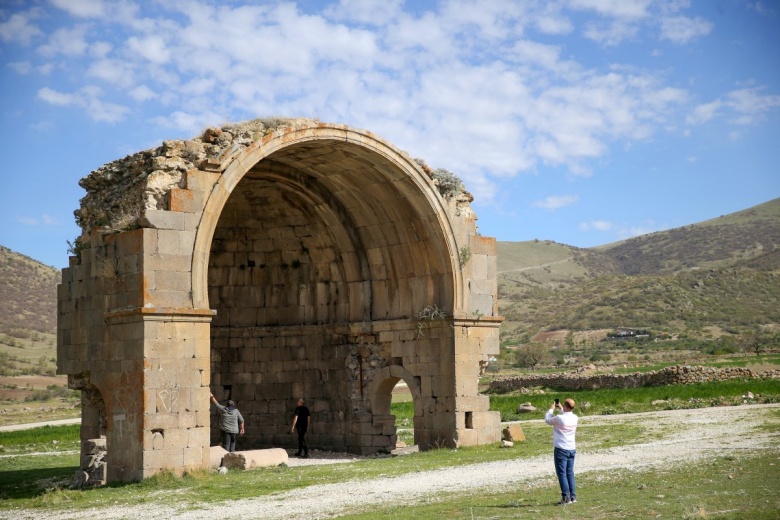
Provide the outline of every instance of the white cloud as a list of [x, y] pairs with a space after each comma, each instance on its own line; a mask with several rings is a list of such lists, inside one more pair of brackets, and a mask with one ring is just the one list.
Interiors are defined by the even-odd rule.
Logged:
[[678, 44], [685, 44], [695, 38], [709, 34], [713, 28], [713, 24], [699, 17], [693, 18], [682, 16], [676, 16], [674, 17], [666, 17], [661, 20], [661, 30], [660, 37], [671, 41]]
[[26, 226], [36, 226], [40, 225], [51, 226], [58, 226], [62, 223], [56, 218], [47, 214], [43, 214], [38, 217], [24, 216], [16, 215], [16, 221]]
[[331, 19], [348, 22], [356, 22], [361, 24], [378, 26], [386, 24], [390, 20], [399, 16], [402, 11], [403, 0], [340, 0], [337, 5], [332, 5], [325, 8], [324, 15]]
[[514, 44], [513, 50], [519, 60], [525, 63], [534, 63], [539, 65], [548, 70], [554, 70], [558, 68], [559, 64], [560, 47], [558, 46], [543, 44], [527, 40], [520, 40]]
[[54, 128], [53, 122], [49, 121], [41, 121], [39, 122], [30, 124], [30, 128], [39, 132], [45, 132], [50, 130]]
[[551, 35], [563, 35], [571, 33], [574, 29], [574, 25], [567, 15], [562, 10], [562, 4], [554, 2], [545, 2], [543, 3], [538, 3], [535, 7], [539, 8], [539, 11], [531, 11], [522, 15], [522, 18], [530, 18], [529, 23], [539, 31], [544, 34]]
[[22, 61], [20, 62], [9, 62], [8, 65], [10, 67], [18, 74], [22, 75], [26, 75], [30, 73], [33, 69], [32, 64], [28, 61]]
[[15, 13], [9, 17], [10, 18], [0, 24], [0, 39], [6, 42], [12, 42], [24, 45], [30, 44], [32, 40], [43, 35], [41, 29], [31, 21], [39, 17], [40, 13], [38, 9], [33, 9], [26, 12], [20, 13]]
[[102, 41], [97, 41], [92, 43], [89, 50], [91, 55], [95, 57], [102, 58], [106, 57], [113, 48], [113, 45], [108, 42]]
[[730, 91], [723, 98], [695, 107], [693, 111], [686, 119], [687, 125], [695, 125], [707, 122], [724, 113], [728, 113], [731, 118], [731, 122], [740, 125], [753, 125], [766, 119], [768, 113], [780, 107], [780, 95], [763, 94], [764, 87], [748, 87]]
[[47, 57], [52, 57], [60, 55], [69, 56], [78, 56], [84, 54], [88, 47], [85, 37], [87, 30], [86, 26], [82, 25], [68, 29], [59, 29], [53, 32], [49, 37], [47, 43], [38, 48], [38, 52]]
[[16, 216], [16, 221], [24, 225], [29, 226], [35, 226], [39, 223], [37, 219], [33, 217], [23, 216]]
[[584, 33], [585, 37], [608, 47], [617, 45], [625, 40], [634, 38], [638, 32], [638, 26], [621, 20], [616, 20], [609, 24], [597, 23], [591, 23], [586, 25], [586, 29]]
[[38, 95], [39, 98], [51, 104], [63, 106], [66, 106], [74, 103], [74, 95], [61, 93], [47, 87], [45, 87], [39, 90]]
[[136, 53], [151, 62], [157, 64], [163, 64], [168, 62], [170, 58], [170, 53], [166, 46], [165, 40], [159, 36], [153, 35], [142, 38], [132, 37], [128, 39], [127, 44], [128, 48], [131, 53]]
[[134, 99], [141, 102], [150, 100], [158, 97], [157, 94], [145, 85], [141, 85], [136, 87], [129, 92], [130, 96]]
[[50, 215], [46, 214], [41, 215], [41, 220], [42, 224], [47, 225], [55, 226], [60, 225], [60, 221], [54, 217]]
[[47, 87], [41, 88], [38, 92], [38, 98], [51, 104], [61, 106], [75, 106], [84, 109], [89, 117], [95, 121], [106, 122], [116, 122], [122, 120], [129, 111], [127, 107], [113, 103], [104, 101], [100, 98], [102, 92], [99, 88], [92, 86], [86, 86], [74, 93], [62, 93]]
[[651, 233], [662, 230], [652, 221], [648, 221], [638, 225], [625, 225], [618, 230], [617, 232], [620, 239], [626, 239]]
[[648, 8], [651, 4], [651, 0], [571, 0], [571, 6], [575, 9], [594, 11], [603, 16], [608, 17], [635, 20], [647, 17], [649, 15]]
[[154, 123], [162, 128], [166, 128], [184, 132], [194, 135], [209, 126], [220, 124], [227, 119], [223, 116], [214, 112], [194, 113], [189, 113], [180, 111], [176, 111], [164, 117], [153, 118]]
[[541, 208], [554, 211], [576, 203], [580, 198], [576, 195], [565, 195], [563, 196], [549, 196], [544, 199], [536, 201], [531, 205], [534, 207]]
[[100, 59], [92, 63], [85, 73], [90, 77], [98, 78], [113, 84], [122, 85], [133, 85], [134, 72], [132, 68], [132, 64], [124, 60], [112, 59]]
[[603, 232], [609, 231], [615, 226], [612, 222], [604, 220], [591, 220], [593, 221], [583, 222], [579, 224], [579, 229], [583, 231], [591, 231], [591, 230]]
[[696, 106], [691, 114], [686, 119], [686, 123], [689, 125], [695, 125], [704, 123], [712, 119], [716, 116], [722, 105], [721, 101], [717, 100], [712, 102]]
[[106, 14], [105, 2], [102, 0], [49, 0], [50, 3], [56, 7], [63, 10], [76, 17], [89, 18], [95, 18], [100, 17]]
[[745, 88], [732, 91], [728, 93], [724, 102], [727, 105], [736, 112], [737, 116], [734, 121], [738, 124], [745, 125], [753, 124], [764, 119], [769, 111], [780, 107], [780, 95], [767, 95], [761, 94], [762, 88], [757, 87], [755, 88]]
[[[368, 3], [345, 0], [319, 11], [303, 11], [308, 4], [266, 3], [240, 6], [192, 0], [145, 13], [127, 2], [70, 4], [73, 16], [103, 18], [79, 35], [79, 59], [68, 60], [68, 77], [75, 78], [75, 86], [66, 87], [52, 82], [37, 95], [47, 103], [82, 108], [95, 120], [116, 121], [127, 116], [129, 108], [115, 102], [119, 99], [170, 115], [151, 119], [158, 131], [197, 132], [209, 124], [264, 115], [308, 116], [370, 129], [402, 148], [458, 173], [479, 199], [488, 200], [497, 193], [500, 180], [547, 165], [564, 167], [574, 175], [591, 176], [593, 160], [606, 156], [615, 142], [643, 141], [667, 125], [687, 98], [687, 91], [665, 86], [663, 75], [617, 67], [604, 70], [575, 60], [577, 55], [564, 40], [523, 35], [528, 27], [548, 34], [565, 34], [594, 19], [605, 27], [602, 42], [616, 42], [634, 35], [639, 23], [650, 23], [648, 2], [613, 2], [579, 1], [575, 18], [565, 2], [449, 2], [402, 11], [403, 1]], [[86, 85], [97, 80], [105, 92]]]
[[585, 232], [611, 232], [617, 238], [621, 240], [651, 233], [665, 229], [651, 220], [645, 221], [638, 225], [623, 224], [619, 224], [606, 220], [598, 220], [594, 220], [581, 222], [578, 227], [579, 230]]

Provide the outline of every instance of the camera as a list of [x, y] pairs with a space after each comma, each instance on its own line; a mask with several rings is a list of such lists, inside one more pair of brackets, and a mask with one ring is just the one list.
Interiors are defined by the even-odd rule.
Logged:
[[556, 399], [555, 397], [554, 402], [556, 405], [560, 404], [560, 401], [557, 397]]

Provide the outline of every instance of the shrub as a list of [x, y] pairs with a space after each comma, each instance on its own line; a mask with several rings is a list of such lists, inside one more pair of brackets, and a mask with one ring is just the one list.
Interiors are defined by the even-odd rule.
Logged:
[[450, 171], [443, 168], [439, 168], [434, 171], [433, 178], [438, 190], [443, 197], [448, 200], [464, 191], [465, 188], [463, 183], [459, 177]]

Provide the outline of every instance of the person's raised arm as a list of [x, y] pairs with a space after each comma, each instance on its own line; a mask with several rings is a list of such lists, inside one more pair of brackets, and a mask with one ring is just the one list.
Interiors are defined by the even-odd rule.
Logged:
[[545, 416], [545, 422], [549, 425], [553, 425], [554, 413], [555, 408], [560, 405], [556, 403], [552, 403], [550, 407]]

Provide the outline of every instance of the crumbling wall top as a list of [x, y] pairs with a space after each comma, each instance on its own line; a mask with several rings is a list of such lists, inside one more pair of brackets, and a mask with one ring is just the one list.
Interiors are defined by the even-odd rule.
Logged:
[[[116, 232], [143, 227], [142, 222], [145, 211], [166, 209], [166, 197], [171, 188], [184, 188], [186, 172], [193, 169], [215, 170], [227, 158], [278, 130], [311, 127], [322, 125], [318, 120], [306, 118], [283, 118], [272, 117], [251, 120], [239, 123], [207, 128], [200, 136], [187, 140], [166, 140], [158, 147], [142, 151], [108, 163], [95, 170], [78, 182], [87, 193], [80, 201], [80, 208], [74, 211], [76, 222], [86, 235], [94, 227], [110, 232]], [[432, 169], [422, 159], [413, 159], [433, 181], [442, 197], [457, 204], [459, 215], [473, 215], [468, 204], [474, 199], [465, 189], [462, 182], [457, 176], [445, 169]]]

